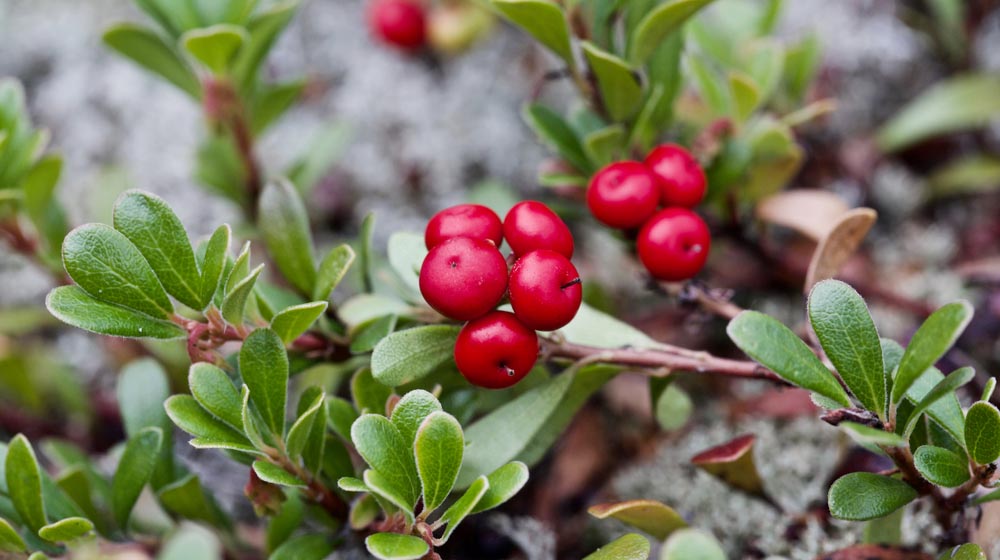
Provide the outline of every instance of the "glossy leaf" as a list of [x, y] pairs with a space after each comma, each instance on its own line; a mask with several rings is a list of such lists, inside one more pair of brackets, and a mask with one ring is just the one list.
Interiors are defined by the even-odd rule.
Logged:
[[208, 27], [189, 31], [181, 37], [181, 43], [191, 55], [217, 75], [223, 75], [242, 46], [248, 39], [247, 33], [239, 26], [227, 24], [219, 24]]
[[245, 339], [239, 354], [240, 373], [250, 392], [250, 397], [264, 421], [275, 435], [280, 436], [284, 434], [285, 417], [289, 368], [288, 358], [280, 337], [270, 329], [256, 329]]
[[391, 387], [402, 385], [424, 377], [452, 360], [455, 342], [459, 329], [449, 325], [431, 325], [408, 329], [391, 334], [376, 345], [373, 351], [371, 361], [372, 375], [380, 382]]
[[566, 16], [561, 6], [550, 0], [492, 0], [492, 4], [506, 17], [526, 31], [542, 44], [564, 60], [571, 67], [575, 66], [570, 40], [570, 31]]
[[365, 543], [368, 552], [380, 560], [417, 560], [424, 557], [430, 550], [429, 546], [423, 539], [414, 536], [395, 533], [376, 533], [366, 538]]
[[621, 502], [596, 505], [588, 508], [588, 513], [598, 519], [614, 518], [630, 526], [643, 531], [662, 541], [676, 530], [687, 527], [687, 523], [675, 510], [655, 500], [640, 499]]
[[630, 533], [618, 538], [585, 557], [584, 560], [648, 560], [650, 552], [650, 544], [647, 538], [635, 533]]
[[65, 239], [63, 245], [63, 260], [67, 273], [81, 288], [94, 297], [108, 303], [120, 305], [146, 314], [154, 318], [167, 319], [173, 314], [173, 305], [149, 264], [140, 252], [125, 235], [103, 224], [87, 224], [74, 229]]
[[829, 491], [828, 501], [831, 514], [836, 518], [853, 521], [860, 521], [872, 519], [886, 515], [902, 507], [917, 497], [917, 492], [909, 485], [897, 479], [872, 473], [856, 472], [845, 475], [834, 482]]
[[913, 458], [915, 467], [925, 479], [935, 485], [950, 488], [958, 487], [970, 479], [969, 465], [965, 457], [959, 455], [947, 449], [930, 445], [923, 445], [914, 452]]
[[726, 560], [726, 554], [716, 539], [707, 533], [694, 529], [680, 529], [671, 535], [664, 544], [660, 553], [660, 560]]
[[200, 406], [194, 398], [188, 395], [174, 395], [168, 399], [164, 405], [168, 415], [180, 429], [195, 437], [189, 442], [192, 446], [200, 448], [218, 448], [255, 453], [255, 449], [243, 434], [235, 430], [216, 418]]
[[324, 301], [328, 300], [332, 292], [340, 283], [355, 260], [355, 252], [349, 245], [343, 244], [331, 249], [320, 263], [317, 274], [315, 287], [312, 293], [312, 299]]
[[140, 65], [167, 80], [196, 99], [201, 98], [201, 84], [192, 70], [177, 53], [157, 34], [143, 26], [126, 23], [122, 23], [112, 27], [104, 33], [103, 40], [105, 44]]
[[90, 520], [80, 517], [69, 517], [50, 524], [43, 527], [37, 532], [41, 538], [51, 542], [60, 543], [65, 543], [73, 541], [88, 535], [94, 530], [94, 525]]
[[315, 322], [321, 317], [326, 310], [328, 305], [327, 301], [316, 301], [285, 308], [279, 312], [271, 319], [270, 328], [277, 333], [285, 344], [290, 344], [298, 337], [310, 329]]
[[186, 336], [186, 331], [175, 323], [151, 317], [145, 314], [98, 300], [77, 286], [62, 286], [51, 290], [46, 299], [46, 307], [53, 316], [70, 325], [81, 329], [100, 334], [130, 338], [178, 339]]
[[658, 6], [647, 14], [637, 26], [631, 38], [629, 49], [629, 60], [634, 64], [638, 65], [644, 63], [662, 43], [673, 33], [678, 32], [683, 24], [705, 6], [713, 0], [669, 0]]
[[898, 403], [918, 378], [950, 349], [971, 319], [973, 314], [972, 306], [967, 302], [962, 301], [948, 304], [940, 308], [927, 318], [911, 339], [901, 360], [893, 381], [892, 394], [892, 403]]
[[236, 430], [242, 430], [242, 404], [240, 395], [228, 374], [214, 365], [202, 362], [193, 364], [189, 371], [188, 382], [192, 395], [204, 409]]
[[111, 504], [115, 520], [121, 528], [126, 529], [131, 512], [142, 490], [149, 481], [157, 464], [163, 440], [163, 431], [157, 427], [149, 427], [141, 430], [129, 438], [115, 472], [112, 482]]
[[973, 404], [966, 413], [965, 428], [965, 440], [970, 458], [980, 465], [990, 464], [1000, 458], [1000, 411], [990, 403], [980, 401]]
[[[964, 414], [960, 404], [955, 394], [946, 392], [943, 396], [934, 398], [932, 403], [926, 408], [926, 415], [947, 432], [948, 436], [964, 447], [964, 437], [965, 427]], [[933, 389], [945, 387], [941, 383], [945, 380], [945, 376], [935, 368], [928, 368], [914, 383], [906, 395], [905, 403], [915, 406], [928, 397]], [[902, 410], [904, 403], [900, 403], [898, 412]], [[960, 381], [959, 376], [952, 381]]]
[[435, 528], [442, 526], [446, 527], [440, 541], [446, 542], [464, 519], [471, 513], [479, 502], [483, 499], [489, 488], [489, 483], [486, 476], [479, 476], [471, 483], [461, 497], [451, 504], [434, 524]]
[[398, 401], [392, 411], [391, 420], [402, 436], [408, 448], [412, 448], [415, 437], [424, 420], [431, 414], [442, 410], [441, 404], [434, 395], [424, 390], [417, 389], [409, 392]]
[[268, 183], [260, 197], [259, 210], [260, 219], [258, 224], [270, 254], [286, 279], [302, 294], [312, 294], [316, 283], [316, 269], [312, 254], [313, 244], [306, 208], [297, 190], [288, 180], [280, 179]]
[[364, 414], [352, 425], [351, 438], [358, 452], [373, 469], [382, 475], [393, 491], [398, 492], [411, 512], [421, 491], [420, 482], [413, 456], [412, 446], [409, 446], [398, 429], [389, 419], [377, 414]]
[[602, 100], [612, 119], [616, 121], [623, 121], [632, 115], [638, 108], [643, 96], [643, 90], [633, 70], [625, 61], [589, 42], [583, 42], [583, 51], [590, 67], [596, 77]]
[[442, 410], [432, 413], [424, 419], [416, 433], [413, 446], [417, 471], [421, 484], [424, 508], [429, 511], [433, 511], [444, 502], [452, 490], [462, 463], [464, 447], [464, 438], [461, 426], [454, 417]]
[[304, 488], [308, 485], [304, 481], [280, 467], [263, 459], [255, 460], [252, 467], [259, 478], [263, 481], [281, 486], [299, 488]]
[[12, 439], [7, 448], [7, 452], [4, 466], [6, 487], [10, 500], [20, 519], [31, 531], [36, 532], [47, 524], [46, 511], [42, 498], [42, 474], [34, 451], [30, 443], [25, 436], [19, 434]]
[[755, 311], [744, 311], [731, 321], [727, 328], [727, 333], [737, 346], [752, 358], [770, 369], [789, 382], [833, 400], [846, 407], [851, 407], [851, 401], [832, 373], [823, 365], [803, 341], [789, 329], [775, 319]]

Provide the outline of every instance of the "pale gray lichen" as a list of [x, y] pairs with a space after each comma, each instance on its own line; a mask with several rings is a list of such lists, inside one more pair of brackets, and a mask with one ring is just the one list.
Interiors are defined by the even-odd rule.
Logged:
[[556, 534], [543, 523], [530, 517], [512, 517], [505, 514], [494, 514], [487, 520], [491, 528], [513, 541], [524, 554], [525, 560], [554, 560], [556, 556]]

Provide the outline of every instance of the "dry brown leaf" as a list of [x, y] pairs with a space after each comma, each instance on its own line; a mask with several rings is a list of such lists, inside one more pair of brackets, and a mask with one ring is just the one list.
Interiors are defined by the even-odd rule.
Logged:
[[762, 480], [754, 463], [753, 450], [756, 437], [751, 434], [746, 434], [720, 445], [713, 447], [698, 454], [691, 459], [692, 464], [727, 483], [732, 487], [752, 495], [766, 499]]
[[877, 217], [877, 212], [869, 208], [856, 208], [844, 213], [834, 227], [820, 240], [809, 266], [803, 292], [808, 293], [814, 284], [822, 280], [834, 277], [856, 250], [875, 222]]
[[848, 205], [838, 196], [827, 191], [813, 190], [792, 190], [778, 193], [765, 199], [756, 206], [757, 218], [767, 223], [782, 226], [796, 231], [818, 242], [832, 229], [849, 209]]

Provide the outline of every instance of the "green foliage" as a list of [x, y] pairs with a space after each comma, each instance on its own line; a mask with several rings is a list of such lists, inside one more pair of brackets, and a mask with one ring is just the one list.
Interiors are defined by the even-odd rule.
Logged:
[[966, 458], [947, 449], [930, 445], [925, 445], [918, 448], [914, 453], [914, 464], [921, 475], [930, 482], [939, 486], [951, 488], [962, 485], [970, 478], [968, 462]]
[[453, 326], [433, 325], [408, 329], [391, 334], [380, 341], [374, 348], [372, 356], [372, 374], [379, 382], [392, 387], [406, 384], [419, 379], [433, 372], [451, 360], [459, 329]]
[[1000, 411], [992, 404], [980, 401], [973, 404], [966, 413], [965, 426], [965, 438], [970, 458], [978, 464], [983, 465], [989, 464], [1000, 458]]
[[650, 543], [645, 537], [633, 533], [621, 537], [602, 547], [596, 551], [585, 557], [585, 560], [648, 560], [650, 551]]
[[715, 538], [704, 532], [693, 529], [682, 529], [677, 531], [667, 539], [661, 550], [660, 560], [724, 560], [726, 556], [721, 546]]
[[588, 513], [599, 519], [614, 518], [632, 527], [643, 531], [661, 541], [677, 530], [687, 527], [687, 524], [678, 512], [668, 506], [654, 500], [639, 499], [622, 502], [597, 505], [588, 509]]
[[834, 482], [829, 491], [828, 502], [831, 514], [840, 519], [856, 521], [867, 520], [887, 515], [917, 498], [917, 491], [906, 483], [890, 477], [864, 472], [859, 472], [846, 475]]
[[933, 313], [921, 326], [913, 336], [901, 360], [894, 376], [891, 400], [893, 404], [897, 404], [918, 378], [950, 349], [972, 317], [973, 312], [970, 304], [966, 302], [956, 302], [942, 307]]

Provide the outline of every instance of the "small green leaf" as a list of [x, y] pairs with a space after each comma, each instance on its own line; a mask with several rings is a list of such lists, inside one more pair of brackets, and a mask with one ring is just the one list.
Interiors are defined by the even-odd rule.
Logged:
[[265, 444], [259, 428], [261, 421], [258, 416], [251, 408], [249, 388], [244, 384], [241, 388], [240, 396], [241, 402], [241, 425], [243, 433], [255, 448], [262, 449]]
[[175, 424], [182, 430], [195, 437], [190, 443], [193, 447], [202, 448], [219, 448], [247, 452], [257, 452], [244, 435], [216, 418], [200, 406], [194, 398], [188, 395], [175, 395], [166, 400], [164, 405], [168, 415]]
[[980, 400], [983, 401], [989, 401], [991, 399], [997, 384], [997, 377], [990, 377], [985, 384]]
[[671, 431], [682, 428], [688, 421], [694, 409], [694, 405], [688, 394], [673, 383], [672, 377], [650, 377], [650, 391], [654, 416], [661, 429]]
[[640, 330], [610, 315], [597, 310], [585, 303], [583, 303], [572, 321], [559, 330], [568, 341], [578, 344], [606, 348], [618, 348], [626, 346], [636, 348], [655, 348], [662, 346]]
[[[956, 394], [946, 394], [942, 397], [937, 399], [926, 409], [926, 415], [934, 420], [934, 424], [939, 426], [961, 447], [965, 447], [964, 436], [965, 424], [963, 411]], [[929, 368], [914, 383], [906, 395], [906, 400], [900, 403], [897, 414], [901, 416], [905, 404], [915, 406], [926, 398], [935, 387], [945, 380], [945, 376], [935, 368]], [[900, 417], [897, 422], [897, 428], [905, 425]]]
[[549, 0], [492, 0], [492, 4], [506, 17], [514, 23], [525, 30], [543, 45], [551, 50], [565, 61], [571, 68], [575, 66], [570, 40], [570, 31], [563, 8], [559, 5]]
[[942, 553], [937, 560], [987, 560], [986, 554], [978, 544], [968, 543], [953, 548]]
[[153, 194], [131, 189], [122, 194], [115, 204], [113, 214], [114, 227], [133, 243], [149, 264], [167, 292], [192, 309], [201, 309], [201, 277], [189, 239], [179, 219], [165, 201]]
[[475, 514], [495, 508], [506, 502], [519, 492], [528, 481], [529, 473], [527, 465], [519, 461], [512, 461], [497, 469], [487, 476], [488, 487], [486, 492], [476, 504], [471, 513]]
[[387, 254], [390, 265], [394, 271], [413, 294], [420, 294], [419, 277], [421, 265], [428, 252], [425, 244], [424, 235], [412, 232], [395, 232], [389, 238], [387, 248]]
[[648, 560], [650, 552], [650, 544], [647, 538], [639, 534], [631, 533], [618, 538], [583, 558], [586, 560]]
[[357, 242], [358, 246], [357, 251], [363, 291], [367, 294], [374, 292], [374, 284], [372, 279], [374, 268], [374, 260], [372, 250], [372, 244], [375, 226], [375, 214], [369, 213], [364, 218], [359, 229], [358, 238]]
[[254, 85], [258, 70], [262, 62], [277, 38], [294, 16], [299, 4], [298, 0], [284, 0], [273, 4], [267, 9], [252, 16], [246, 25], [249, 39], [239, 53], [233, 65], [233, 74], [237, 79], [242, 91], [251, 91]]
[[254, 288], [256, 281], [264, 267], [263, 263], [254, 269], [244, 278], [232, 287], [228, 292], [223, 300], [221, 308], [222, 315], [226, 322], [232, 325], [242, 326], [245, 321], [245, 314], [247, 301]]
[[81, 329], [100, 334], [131, 338], [175, 339], [186, 337], [186, 331], [177, 324], [154, 318], [142, 313], [98, 300], [77, 286], [62, 286], [51, 290], [46, 299], [46, 307], [53, 316], [70, 325]]
[[160, 489], [157, 495], [160, 503], [167, 511], [182, 518], [194, 521], [202, 521], [219, 527], [228, 528], [230, 523], [215, 501], [205, 490], [197, 475], [190, 474]]
[[863, 521], [886, 515], [902, 507], [917, 497], [917, 492], [909, 485], [897, 479], [868, 472], [856, 472], [845, 475], [834, 482], [829, 491], [828, 501], [831, 514], [838, 519], [853, 521]]
[[289, 539], [272, 553], [268, 560], [322, 560], [329, 557], [335, 547], [325, 534], [306, 534]]
[[68, 275], [87, 293], [102, 301], [123, 306], [149, 315], [154, 318], [167, 319], [173, 315], [173, 305], [149, 264], [138, 249], [125, 235], [103, 224], [87, 224], [74, 229], [63, 242], [63, 260]]
[[392, 314], [380, 317], [359, 326], [354, 332], [351, 338], [350, 351], [355, 354], [360, 354], [371, 352], [378, 343], [396, 330], [398, 319], [397, 315]]
[[531, 104], [526, 106], [523, 112], [524, 119], [544, 143], [554, 150], [564, 159], [577, 170], [588, 175], [594, 171], [594, 167], [587, 156], [577, 134], [569, 124], [559, 115], [551, 109], [541, 104]]
[[188, 381], [192, 396], [196, 399], [201, 406], [217, 418], [237, 430], [243, 430], [241, 398], [228, 374], [214, 365], [202, 362], [194, 364], [190, 367]]
[[196, 99], [201, 98], [201, 85], [196, 75], [175, 50], [168, 45], [159, 35], [143, 26], [123, 22], [110, 28], [103, 35], [104, 43], [121, 54], [172, 83]]
[[362, 293], [348, 298], [337, 310], [337, 314], [343, 323], [351, 329], [356, 329], [362, 325], [380, 317], [391, 315], [408, 316], [412, 314], [413, 308], [397, 298], [379, 294]]
[[23, 553], [27, 551], [27, 546], [21, 537], [5, 519], [0, 518], [0, 551], [19, 553]]
[[202, 274], [199, 291], [199, 310], [203, 309], [211, 303], [219, 287], [225, 267], [228, 252], [231, 241], [231, 229], [226, 223], [217, 228], [208, 241], [202, 265]]
[[252, 468], [259, 478], [263, 481], [281, 486], [301, 488], [307, 487], [307, 484], [301, 479], [278, 466], [265, 460], [260, 459], [253, 462]]
[[464, 438], [461, 426], [454, 417], [444, 411], [436, 411], [425, 418], [416, 433], [414, 443], [414, 452], [417, 470], [423, 491], [424, 510], [433, 511], [445, 501], [454, 486], [461, 465], [464, 448]]
[[163, 435], [160, 457], [151, 482], [154, 488], [159, 488], [174, 479], [174, 468], [172, 438], [173, 426], [163, 407], [163, 403], [170, 397], [171, 393], [166, 372], [160, 364], [151, 358], [143, 358], [129, 363], [119, 374], [117, 390], [117, 398], [126, 434], [130, 437], [137, 435], [143, 428], [158, 427]]
[[299, 336], [306, 332], [326, 310], [328, 305], [327, 301], [315, 301], [307, 303], [288, 307], [277, 313], [271, 320], [270, 328], [276, 332], [285, 344], [290, 344]]
[[701, 98], [711, 109], [715, 114], [728, 115], [731, 111], [731, 101], [728, 89], [723, 87], [725, 80], [707, 63], [703, 57], [697, 54], [685, 54], [684, 61], [688, 72]]
[[387, 414], [386, 409], [387, 401], [393, 392], [391, 388], [374, 379], [369, 368], [362, 368], [351, 378], [351, 387], [352, 399], [358, 410], [362, 412], [372, 412], [380, 414]]
[[196, 524], [182, 524], [176, 531], [170, 534], [163, 544], [157, 556], [157, 560], [216, 560], [223, 557], [222, 546], [215, 534], [210, 530]]
[[239, 26], [227, 24], [217, 24], [206, 28], [189, 30], [180, 39], [187, 52], [217, 75], [224, 75], [230, 64], [242, 46], [249, 38], [245, 30]]
[[312, 254], [313, 242], [305, 206], [297, 190], [287, 179], [279, 179], [268, 183], [260, 197], [259, 208], [260, 219], [258, 224], [268, 249], [278, 268], [289, 282], [302, 294], [312, 295], [316, 282], [316, 269]]
[[267, 425], [276, 436], [281, 437], [284, 433], [289, 368], [288, 357], [280, 338], [273, 330], [262, 328], [254, 331], [245, 339], [239, 354], [239, 366], [241, 375], [250, 392], [250, 397]]
[[126, 528], [132, 510], [142, 490], [149, 481], [156, 466], [163, 440], [163, 431], [157, 427], [149, 427], [139, 431], [128, 439], [113, 478], [111, 500], [115, 520], [122, 529]]
[[738, 71], [731, 71], [728, 76], [730, 90], [731, 92], [736, 116], [740, 122], [747, 120], [761, 101], [761, 93], [757, 85], [750, 76]]
[[695, 529], [680, 529], [671, 535], [663, 545], [660, 555], [660, 560], [726, 560], [726, 555], [716, 539], [709, 534]]
[[366, 493], [370, 491], [366, 484], [360, 479], [352, 477], [343, 477], [338, 480], [338, 487], [346, 492], [361, 493]]
[[353, 502], [349, 514], [348, 520], [350, 528], [356, 531], [362, 531], [369, 527], [378, 517], [381, 510], [377, 502], [372, 495], [366, 494]]
[[251, 127], [255, 135], [262, 133], [276, 121], [299, 100], [308, 83], [304, 78], [287, 82], [275, 84], [261, 84], [260, 89], [252, 101], [251, 118]]
[[330, 428], [346, 441], [350, 441], [350, 434], [351, 426], [358, 417], [358, 413], [350, 402], [339, 397], [332, 396], [327, 399], [327, 420]]
[[876, 139], [880, 148], [888, 152], [902, 149], [933, 136], [986, 126], [1000, 116], [1000, 96], [995, 95], [1000, 86], [1000, 75], [982, 73], [960, 75], [936, 84], [907, 105], [879, 130]]
[[901, 436], [895, 433], [864, 425], [851, 422], [843, 422], [837, 426], [844, 431], [855, 441], [863, 445], [893, 447], [903, 447], [907, 445], [906, 440]]
[[905, 510], [901, 508], [889, 515], [873, 519], [865, 523], [862, 540], [866, 544], [902, 545], [903, 541], [902, 536], [902, 524], [905, 514]]
[[11, 502], [21, 520], [32, 532], [36, 532], [47, 524], [45, 505], [42, 500], [42, 477], [39, 465], [34, 451], [30, 443], [25, 436], [19, 434], [12, 439], [8, 445], [6, 459], [4, 464], [6, 488]]
[[305, 519], [305, 505], [299, 491], [291, 490], [285, 492], [286, 499], [281, 505], [278, 511], [270, 520], [267, 526], [265, 543], [267, 551], [274, 551], [290, 539], [297, 529], [301, 527]]
[[801, 339], [785, 326], [773, 318], [755, 311], [744, 311], [732, 320], [727, 327], [727, 333], [737, 346], [753, 359], [772, 370], [787, 381], [831, 399], [846, 407], [851, 407], [851, 401], [836, 379]]
[[930, 445], [923, 445], [917, 449], [913, 456], [916, 468], [925, 479], [938, 486], [952, 488], [960, 486], [970, 478], [970, 474], [968, 462], [965, 457], [959, 455], [947, 449]]
[[486, 476], [479, 476], [469, 486], [465, 493], [446, 510], [434, 524], [434, 527], [447, 526], [440, 539], [442, 543], [447, 541], [463, 520], [473, 511], [476, 506], [485, 496], [489, 488], [489, 483]]
[[312, 299], [324, 301], [328, 300], [332, 292], [339, 284], [345, 276], [355, 259], [355, 251], [347, 244], [342, 244], [332, 249], [324, 258], [320, 264], [317, 274], [315, 288], [312, 293]]
[[392, 480], [376, 471], [368, 468], [363, 474], [364, 483], [369, 490], [377, 497], [391, 504], [400, 510], [409, 525], [415, 522], [413, 510], [415, 506], [404, 493], [406, 489], [396, 486]]
[[389, 335], [375, 346], [371, 360], [372, 373], [376, 380], [392, 388], [422, 378], [452, 360], [455, 342], [459, 329], [449, 325], [430, 325], [403, 330]]
[[640, 499], [621, 502], [596, 505], [587, 509], [588, 513], [598, 519], [614, 518], [632, 527], [643, 531], [662, 541], [668, 537], [672, 532], [688, 526], [681, 515], [671, 508], [655, 500]]
[[409, 392], [398, 401], [392, 411], [391, 420], [402, 436], [408, 448], [412, 448], [415, 437], [424, 420], [431, 414], [443, 410], [437, 398], [427, 391], [418, 389]]
[[589, 42], [585, 41], [582, 45], [585, 56], [591, 69], [596, 77], [602, 99], [611, 118], [616, 121], [624, 121], [637, 110], [642, 99], [643, 91], [634, 71], [625, 61]]
[[991, 403], [979, 401], [973, 404], [966, 413], [965, 432], [965, 440], [970, 457], [978, 464], [983, 465], [989, 464], [1000, 458], [1000, 411]]
[[69, 517], [42, 527], [37, 533], [41, 538], [54, 543], [68, 543], [87, 535], [94, 530], [94, 525], [90, 520], [80, 517]]
[[[615, 124], [590, 132], [584, 137], [583, 146], [588, 158], [596, 164], [602, 166], [606, 165], [620, 158], [626, 144], [626, 130], [621, 124]], [[546, 178], [553, 179], [559, 176], [561, 182], [557, 186], [582, 180], [584, 188], [587, 183], [586, 179], [578, 176], [559, 174], [547, 174]]]
[[325, 417], [324, 413], [325, 395], [319, 387], [311, 387], [303, 393], [301, 407], [305, 410], [300, 414], [288, 432], [286, 447], [288, 455], [293, 461], [298, 460], [306, 449], [313, 431], [313, 427], [317, 420], [322, 420], [321, 425], [325, 425]]
[[945, 305], [934, 312], [920, 327], [911, 339], [901, 360], [893, 382], [891, 403], [898, 403], [918, 378], [950, 349], [971, 319], [973, 314], [972, 306], [967, 302], [963, 301]]
[[961, 387], [973, 380], [976, 372], [970, 367], [963, 367], [953, 372], [936, 384], [917, 404], [911, 412], [904, 429], [903, 438], [908, 439], [921, 415], [943, 398], [947, 396], [954, 398], [955, 392]]
[[670, 0], [658, 6], [644, 17], [635, 29], [631, 39], [629, 51], [629, 60], [636, 65], [642, 65], [653, 53], [670, 35], [679, 30], [686, 21], [714, 0]]
[[866, 409], [876, 413], [881, 419], [885, 419], [887, 384], [878, 332], [862, 297], [847, 284], [836, 280], [826, 280], [816, 284], [809, 295], [808, 310], [810, 321], [824, 351], [850, 390]]
[[351, 429], [351, 438], [358, 452], [373, 469], [382, 475], [394, 491], [399, 493], [410, 511], [421, 493], [420, 483], [413, 456], [412, 446], [407, 444], [399, 430], [389, 419], [377, 414], [364, 414], [355, 421]]
[[395, 533], [376, 533], [367, 537], [365, 541], [366, 548], [372, 555], [381, 560], [418, 560], [428, 554], [430, 550], [429, 546], [423, 539], [414, 536]]

